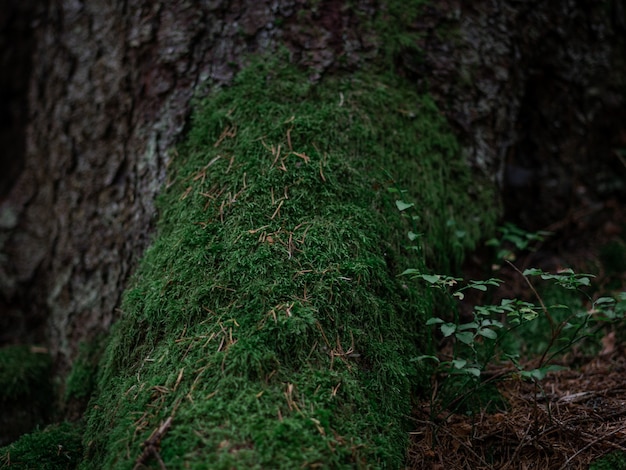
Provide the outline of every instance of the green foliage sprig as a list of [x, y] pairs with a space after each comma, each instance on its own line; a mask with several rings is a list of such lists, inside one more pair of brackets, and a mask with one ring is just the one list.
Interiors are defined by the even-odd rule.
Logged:
[[[502, 299], [499, 304], [473, 305], [470, 320], [461, 321], [457, 307], [449, 317], [433, 316], [424, 323], [428, 327], [435, 327], [434, 332], [445, 340], [451, 340], [453, 347], [452, 357], [446, 359], [433, 352], [416, 357], [412, 360], [430, 365], [436, 376], [441, 378], [431, 411], [435, 415], [447, 408], [452, 413], [472, 396], [488, 385], [492, 378], [484, 378], [488, 367], [504, 360], [512, 364], [514, 369], [498, 378], [516, 374], [521, 378], [533, 381], [538, 385], [551, 372], [563, 369], [556, 361], [558, 357], [572, 349], [575, 344], [592, 337], [608, 323], [620, 321], [626, 312], [626, 292], [619, 293], [616, 297], [602, 296], [594, 300], [585, 290], [590, 287], [593, 275], [575, 273], [571, 268], [552, 273], [536, 268], [521, 270], [511, 262], [516, 259], [518, 251], [530, 249], [533, 243], [542, 242], [547, 232], [528, 233], [510, 224], [506, 225], [499, 230], [502, 236], [488, 241], [488, 245], [497, 248], [497, 261], [508, 263], [525, 281], [533, 295], [535, 303], [519, 299]], [[494, 277], [484, 280], [466, 280], [448, 275], [427, 273], [423, 270], [411, 268], [404, 271], [400, 275], [426, 283], [459, 302], [465, 299], [467, 291], [472, 289], [484, 292], [502, 286], [503, 280]], [[548, 338], [539, 355], [530, 368], [520, 362], [520, 353], [507, 346], [507, 338], [516, 330], [525, 328], [539, 321], [545, 321], [549, 324]], [[586, 301], [588, 309], [560, 303], [547, 304], [532, 280], [538, 280], [566, 291], [571, 291]], [[398, 200], [395, 205], [406, 216], [414, 205], [403, 200]], [[417, 240], [412, 230], [408, 235], [411, 241]], [[447, 388], [450, 392], [448, 398], [444, 397]]]

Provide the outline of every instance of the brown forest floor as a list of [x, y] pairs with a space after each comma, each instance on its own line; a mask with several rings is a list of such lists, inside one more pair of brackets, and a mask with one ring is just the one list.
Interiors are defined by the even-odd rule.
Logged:
[[608, 354], [602, 354], [578, 368], [551, 374], [542, 382], [543, 392], [538, 391], [532, 383], [514, 379], [504, 380], [497, 388], [508, 403], [508, 410], [471, 416], [454, 414], [445, 421], [436, 424], [430, 421], [427, 404], [415, 411], [415, 428], [411, 435], [411, 445], [409, 451], [409, 467], [416, 469], [450, 470], [455, 469], [572, 469], [587, 468], [591, 461], [614, 450], [626, 450], [626, 349], [622, 345]]
[[[541, 382], [542, 392], [534, 384], [507, 374], [513, 367], [495, 366], [484, 375], [510, 377], [497, 383], [497, 389], [508, 405], [492, 412], [483, 411], [472, 415], [452, 414], [434, 421], [430, 413], [428, 400], [414, 407], [414, 424], [408, 456], [408, 468], [441, 470], [516, 469], [532, 470], [588, 468], [591, 461], [616, 450], [626, 451], [626, 345], [615, 338], [624, 338], [625, 320], [605, 333], [598, 355], [587, 358], [573, 350], [561, 362], [568, 370], [551, 373]], [[626, 286], [626, 273], [607, 273], [602, 266], [600, 248], [609, 242], [626, 238], [624, 210], [618, 201], [607, 201], [600, 210], [589, 212], [573, 211], [567, 218], [549, 227], [556, 234], [535, 252], [517, 260], [519, 268], [538, 267], [550, 272], [567, 265], [579, 273], [596, 273], [595, 283], [600, 291], [610, 282], [614, 293], [616, 278], [623, 291]], [[526, 284], [512, 273], [501, 272], [499, 277], [508, 280], [503, 297], [530, 298]], [[485, 258], [478, 253], [466, 268], [466, 278], [476, 279], [476, 268], [484, 264]]]

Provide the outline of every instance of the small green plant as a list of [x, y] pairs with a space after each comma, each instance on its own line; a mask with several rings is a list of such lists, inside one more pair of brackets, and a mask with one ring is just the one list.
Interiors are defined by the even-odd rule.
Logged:
[[485, 245], [496, 248], [496, 260], [513, 261], [517, 258], [517, 253], [533, 248], [534, 245], [543, 241], [551, 233], [546, 231], [540, 231], [532, 233], [526, 231], [510, 223], [506, 223], [497, 229], [501, 236], [489, 239]]
[[[571, 268], [552, 273], [535, 268], [520, 270], [511, 262], [516, 258], [513, 248], [519, 250], [528, 249], [533, 242], [542, 240], [547, 233], [530, 234], [509, 224], [500, 230], [503, 239], [498, 240], [492, 239], [488, 243], [498, 249], [497, 256], [507, 263], [523, 278], [535, 300], [531, 302], [515, 298], [511, 299], [504, 298], [498, 304], [476, 305], [472, 308], [470, 318], [461, 319], [458, 308], [454, 309], [451, 315], [433, 316], [425, 322], [425, 326], [435, 327], [435, 335], [451, 342], [452, 350], [447, 357], [431, 353], [414, 358], [418, 362], [431, 365], [439, 380], [436, 397], [430, 412], [436, 415], [443, 410], [457, 411], [474, 395], [492, 384], [494, 373], [485, 378], [485, 373], [490, 365], [504, 361], [509, 362], [515, 367], [506, 374], [494, 374], [498, 378], [515, 374], [540, 386], [539, 382], [550, 372], [564, 369], [555, 360], [583, 340], [592, 337], [606, 324], [623, 318], [626, 311], [626, 292], [618, 294], [616, 298], [603, 296], [594, 300], [584, 290], [590, 286], [592, 275], [575, 273]], [[419, 269], [407, 269], [401, 275], [426, 283], [459, 302], [465, 300], [467, 290], [486, 291], [490, 288], [499, 288], [504, 282], [496, 277], [485, 280], [471, 280], [440, 274], [427, 273]], [[549, 324], [547, 340], [530, 367], [522, 365], [519, 352], [508, 346], [506, 341], [514, 331], [539, 321]], [[560, 289], [574, 291], [585, 299], [588, 308], [560, 303], [547, 304], [535, 286], [538, 279], [542, 284], [549, 283]], [[405, 216], [414, 205], [398, 199], [396, 206]], [[418, 240], [412, 230], [408, 235], [411, 241]]]
[[[549, 372], [560, 370], [562, 366], [555, 363], [555, 359], [572, 348], [574, 344], [592, 336], [594, 331], [607, 322], [623, 318], [626, 307], [626, 293], [620, 294], [617, 299], [609, 297], [601, 297], [590, 303], [590, 309], [574, 310], [563, 304], [546, 305], [532, 283], [531, 278], [538, 275], [542, 280], [552, 282], [564, 289], [575, 289], [579, 291], [590, 283], [590, 276], [577, 274], [570, 270], [554, 274], [535, 269], [520, 272], [537, 298], [537, 303], [514, 299], [503, 299], [497, 304], [473, 306], [471, 320], [462, 322], [456, 310], [452, 319], [433, 317], [426, 321], [426, 326], [436, 326], [442, 338], [452, 338], [452, 356], [446, 361], [433, 354], [416, 357], [416, 361], [434, 361], [436, 372], [451, 381], [454, 390], [458, 389], [457, 376], [464, 376], [463, 388], [467, 392], [459, 399], [458, 392], [454, 393], [454, 401], [440, 403], [444, 409], [454, 403], [458, 407], [472, 394], [485, 385], [482, 375], [492, 364], [503, 359], [510, 361], [520, 377], [538, 382], [544, 379]], [[547, 344], [532, 368], [524, 368], [517, 353], [506, 349], [505, 339], [515, 330], [541, 318], [545, 318], [550, 326]], [[491, 286], [499, 287], [503, 281], [493, 278], [483, 281], [470, 280], [465, 282], [461, 279], [442, 275], [425, 274], [409, 268], [402, 274], [424, 281], [436, 288], [444, 290], [459, 300], [464, 299], [464, 291], [471, 289], [485, 291]], [[566, 312], [560, 321], [555, 319], [555, 312]]]

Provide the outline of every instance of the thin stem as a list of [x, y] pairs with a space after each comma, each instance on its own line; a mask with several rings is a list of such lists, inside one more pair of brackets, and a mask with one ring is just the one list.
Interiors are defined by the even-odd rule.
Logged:
[[550, 314], [543, 300], [527, 276], [524, 275], [514, 264], [507, 260], [506, 261], [509, 265], [521, 275], [539, 302], [545, 316], [548, 320], [550, 324], [551, 334], [551, 338], [540, 359], [538, 365], [539, 369], [545, 363], [546, 357], [549, 351], [552, 347], [559, 336], [565, 324], [563, 321], [558, 326]]
[[508, 260], [505, 260], [511, 267], [521, 275], [535, 296], [539, 302], [544, 314], [549, 321], [552, 333], [554, 333], [555, 329], [555, 322], [549, 312], [541, 297], [538, 293], [533, 285], [530, 281], [528, 277], [523, 274], [513, 263]]

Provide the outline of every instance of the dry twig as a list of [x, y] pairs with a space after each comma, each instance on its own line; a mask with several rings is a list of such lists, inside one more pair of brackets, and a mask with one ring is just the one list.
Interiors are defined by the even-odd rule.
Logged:
[[160, 455], [160, 444], [163, 437], [171, 425], [173, 417], [169, 416], [158, 428], [153, 431], [149, 438], [145, 440], [142, 444], [143, 451], [136, 461], [133, 470], [139, 470], [142, 466], [146, 466], [147, 462], [153, 457], [157, 460], [162, 470], [166, 470], [165, 465]]

